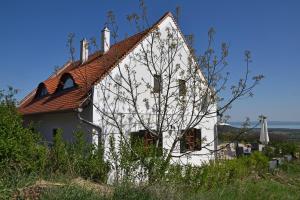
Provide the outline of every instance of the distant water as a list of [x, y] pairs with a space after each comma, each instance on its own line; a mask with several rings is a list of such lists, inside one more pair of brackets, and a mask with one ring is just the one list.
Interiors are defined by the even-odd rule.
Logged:
[[[300, 122], [281, 121], [268, 121], [268, 128], [275, 128], [292, 129], [300, 129]], [[243, 122], [229, 122], [230, 125], [236, 127], [241, 127], [242, 123]], [[251, 122], [251, 126], [253, 126], [257, 124], [259, 122], [255, 121], [257, 122]], [[256, 128], [260, 128], [260, 124], [259, 126]]]

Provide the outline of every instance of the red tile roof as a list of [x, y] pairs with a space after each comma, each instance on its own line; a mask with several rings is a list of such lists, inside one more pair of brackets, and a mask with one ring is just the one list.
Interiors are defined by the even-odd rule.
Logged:
[[[54, 112], [77, 109], [86, 98], [93, 85], [100, 80], [131, 51], [140, 43], [145, 36], [149, 33], [168, 16], [171, 16], [171, 13], [166, 13], [162, 18], [149, 29], [134, 35], [122, 41], [111, 46], [108, 52], [105, 53], [97, 52], [90, 56], [89, 57], [88, 61], [81, 65], [79, 61], [72, 63], [68, 62], [57, 74], [51, 76], [43, 82], [48, 90], [48, 95], [41, 98], [35, 98], [35, 96], [37, 89], [34, 90], [22, 100], [18, 109], [20, 113], [24, 115], [49, 112]], [[59, 92], [56, 91], [61, 76], [66, 73], [71, 74], [77, 86], [75, 88]]]

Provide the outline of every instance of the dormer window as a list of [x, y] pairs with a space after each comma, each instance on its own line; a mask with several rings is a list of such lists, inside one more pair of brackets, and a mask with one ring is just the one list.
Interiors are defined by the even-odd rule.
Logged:
[[64, 74], [61, 78], [60, 82], [58, 86], [57, 91], [60, 91], [68, 89], [75, 87], [75, 83], [73, 77], [69, 74]]
[[35, 98], [36, 97], [37, 98], [41, 98], [47, 95], [48, 93], [48, 91], [44, 83], [40, 83], [37, 90]]
[[74, 82], [72, 78], [70, 77], [68, 77], [65, 81], [63, 85], [63, 89], [62, 87], [63, 90], [66, 89], [74, 87]]

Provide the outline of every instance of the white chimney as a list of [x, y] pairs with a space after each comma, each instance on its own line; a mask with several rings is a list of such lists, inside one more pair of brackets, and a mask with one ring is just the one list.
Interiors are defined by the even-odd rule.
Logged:
[[102, 44], [102, 49], [104, 53], [108, 51], [110, 47], [110, 31], [106, 26], [102, 31], [102, 36], [101, 40], [102, 38], [102, 42], [101, 46]]
[[84, 38], [85, 39], [81, 40], [81, 46], [80, 55], [80, 59], [82, 63], [86, 62], [88, 59], [89, 54], [88, 53], [88, 41]]

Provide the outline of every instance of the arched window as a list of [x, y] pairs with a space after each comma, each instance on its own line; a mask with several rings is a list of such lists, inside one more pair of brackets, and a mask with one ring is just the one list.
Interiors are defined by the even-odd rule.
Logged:
[[70, 77], [68, 77], [65, 81], [63, 85], [63, 90], [66, 89], [73, 87], [74, 87], [74, 82], [72, 78]]
[[34, 97], [39, 98], [46, 96], [48, 93], [48, 91], [44, 83], [40, 83], [37, 90], [36, 95], [36, 96]]
[[69, 74], [66, 74], [62, 75], [62, 76], [60, 80], [60, 82], [58, 86], [57, 91], [65, 90], [71, 88], [75, 87], [75, 83], [72, 76]]

